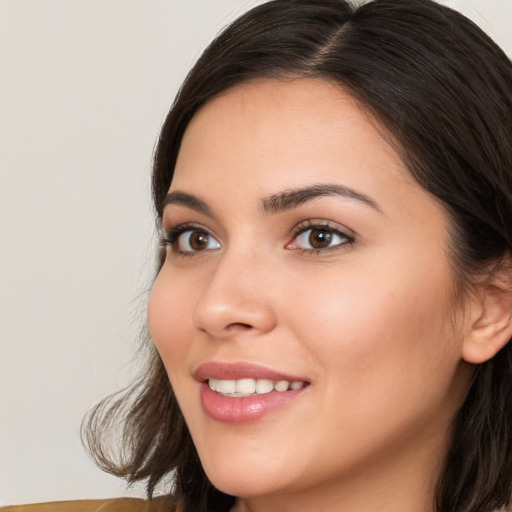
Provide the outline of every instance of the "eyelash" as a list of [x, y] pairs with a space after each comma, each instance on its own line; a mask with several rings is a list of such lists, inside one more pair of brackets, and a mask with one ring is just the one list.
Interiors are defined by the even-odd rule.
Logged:
[[337, 250], [344, 246], [348, 246], [353, 245], [355, 241], [354, 237], [341, 230], [338, 226], [334, 226], [331, 222], [323, 220], [309, 220], [301, 223], [294, 228], [291, 234], [292, 238], [291, 242], [287, 244], [287, 247], [293, 244], [297, 240], [299, 236], [311, 230], [316, 230], [328, 232], [332, 235], [338, 236], [346, 241], [336, 244], [332, 246], [323, 248], [312, 248], [308, 249], [302, 248], [295, 248], [295, 250], [308, 254], [319, 254]]
[[189, 232], [200, 232], [206, 234], [207, 236], [211, 236], [205, 228], [200, 225], [194, 224], [182, 224], [172, 228], [164, 233], [162, 239], [162, 247], [171, 247], [172, 251], [182, 256], [190, 257], [194, 256], [203, 251], [185, 251], [177, 249], [177, 244], [179, 237], [184, 233]]
[[[298, 237], [308, 231], [316, 229], [320, 231], [324, 231], [346, 240], [329, 247], [319, 248], [295, 248], [293, 249], [308, 254], [318, 254], [340, 249], [342, 246], [351, 245], [355, 242], [354, 237], [349, 235], [337, 227], [333, 226], [331, 222], [327, 221], [320, 221], [308, 220], [297, 225], [290, 234], [292, 241], [286, 244], [286, 249], [297, 241]], [[202, 233], [217, 240], [209, 234], [208, 230], [200, 225], [194, 224], [183, 224], [172, 228], [164, 233], [162, 237], [162, 247], [171, 247], [173, 251], [181, 256], [192, 257], [203, 251], [185, 251], [177, 249], [177, 243], [180, 237], [183, 233], [196, 231]]]

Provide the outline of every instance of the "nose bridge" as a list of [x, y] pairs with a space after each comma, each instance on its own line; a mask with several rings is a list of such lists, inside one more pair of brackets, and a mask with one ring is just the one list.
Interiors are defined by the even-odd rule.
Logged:
[[193, 316], [194, 323], [197, 328], [219, 338], [227, 337], [241, 330], [264, 333], [272, 329], [275, 324], [275, 313], [270, 300], [270, 290], [268, 280], [268, 271], [271, 265], [270, 257], [248, 244], [239, 243], [227, 249], [220, 256], [208, 284], [205, 288], [196, 305]]

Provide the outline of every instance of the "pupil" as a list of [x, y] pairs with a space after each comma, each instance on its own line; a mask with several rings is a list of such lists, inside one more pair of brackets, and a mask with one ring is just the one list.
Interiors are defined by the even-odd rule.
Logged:
[[328, 231], [320, 229], [313, 229], [309, 237], [309, 242], [313, 248], [323, 248], [328, 246], [331, 242], [332, 238], [332, 234]]
[[195, 250], [201, 250], [205, 248], [207, 246], [208, 242], [207, 236], [205, 233], [199, 232], [193, 232], [190, 238], [190, 246]]

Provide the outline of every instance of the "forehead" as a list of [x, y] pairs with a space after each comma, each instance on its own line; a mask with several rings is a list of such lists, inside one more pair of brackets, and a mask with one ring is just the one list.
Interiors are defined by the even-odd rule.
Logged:
[[231, 88], [212, 99], [196, 113], [185, 133], [178, 158], [172, 189], [182, 181], [207, 180], [209, 176], [214, 177], [216, 183], [226, 177], [228, 168], [236, 166], [238, 180], [264, 179], [265, 174], [282, 177], [283, 185], [290, 179], [297, 180], [316, 175], [327, 167], [352, 169], [352, 179], [364, 180], [365, 174], [357, 171], [380, 160], [386, 164], [386, 176], [413, 182], [394, 149], [382, 136], [383, 130], [361, 105], [341, 87], [320, 79], [301, 78], [293, 80], [260, 79]]
[[275, 131], [279, 130], [280, 134], [279, 142], [286, 142], [286, 135], [290, 135], [288, 140], [298, 135], [311, 136], [313, 130], [321, 125], [332, 127], [342, 119], [352, 124], [355, 128], [357, 124], [373, 124], [373, 120], [358, 101], [339, 86], [321, 79], [298, 78], [289, 80], [267, 79], [257, 79], [237, 85], [224, 91], [207, 102], [193, 117], [185, 132], [184, 141], [189, 137], [191, 133], [200, 131], [202, 135], [211, 130], [222, 136], [222, 130], [241, 129], [241, 133], [261, 136], [255, 142], [271, 128]]

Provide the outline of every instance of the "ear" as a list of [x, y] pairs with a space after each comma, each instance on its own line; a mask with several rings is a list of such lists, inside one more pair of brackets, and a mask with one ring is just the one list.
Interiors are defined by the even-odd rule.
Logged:
[[471, 300], [468, 330], [464, 339], [462, 355], [466, 362], [474, 364], [480, 364], [490, 359], [506, 345], [512, 337], [512, 279], [509, 273], [510, 266], [505, 263], [506, 272], [499, 271], [481, 284]]

